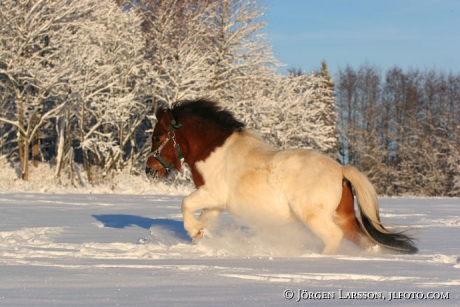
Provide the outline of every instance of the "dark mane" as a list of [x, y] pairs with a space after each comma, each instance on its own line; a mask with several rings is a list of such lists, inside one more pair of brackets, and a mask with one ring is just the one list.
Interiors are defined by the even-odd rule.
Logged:
[[240, 131], [244, 129], [245, 125], [234, 117], [232, 113], [224, 109], [217, 103], [213, 101], [204, 99], [200, 99], [196, 100], [184, 100], [175, 102], [171, 108], [172, 113], [178, 124], [184, 116], [189, 116], [198, 118], [201, 120], [213, 123], [219, 128], [229, 131]]

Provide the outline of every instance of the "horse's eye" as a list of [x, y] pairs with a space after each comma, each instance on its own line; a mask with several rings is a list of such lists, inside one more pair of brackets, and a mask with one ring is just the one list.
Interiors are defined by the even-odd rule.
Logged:
[[157, 143], [161, 141], [161, 137], [154, 137], [154, 142]]

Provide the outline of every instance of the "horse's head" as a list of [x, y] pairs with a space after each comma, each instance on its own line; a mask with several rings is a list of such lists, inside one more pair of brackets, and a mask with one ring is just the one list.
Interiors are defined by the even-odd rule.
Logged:
[[[221, 146], [229, 136], [235, 132], [240, 132], [244, 129], [244, 125], [241, 121], [236, 120], [232, 113], [224, 109], [214, 102], [206, 99], [200, 99], [196, 100], [184, 100], [175, 102], [170, 109], [165, 107], [160, 107], [156, 113], [157, 122], [152, 137], [152, 147], [146, 163], [146, 173], [150, 176], [161, 178], [167, 175], [171, 169], [175, 169], [180, 170], [185, 154], [192, 173], [193, 181], [197, 187], [203, 185], [203, 179], [195, 164], [200, 161], [204, 161], [216, 148]], [[181, 128], [183, 124], [187, 129]]]
[[146, 175], [155, 178], [161, 178], [167, 175], [171, 169], [175, 169], [180, 170], [183, 158], [184, 159], [181, 148], [177, 142], [176, 135], [177, 129], [182, 128], [181, 124], [177, 123], [170, 109], [166, 109], [162, 108], [157, 111], [156, 116], [158, 121], [155, 127], [152, 137], [152, 147], [146, 162]]

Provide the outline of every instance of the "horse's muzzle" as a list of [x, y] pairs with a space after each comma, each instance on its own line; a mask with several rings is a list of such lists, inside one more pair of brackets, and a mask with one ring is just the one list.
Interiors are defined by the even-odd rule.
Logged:
[[159, 171], [149, 167], [146, 167], [145, 170], [145, 172], [147, 176], [147, 178], [152, 179], [156, 179], [158, 177], [158, 173]]

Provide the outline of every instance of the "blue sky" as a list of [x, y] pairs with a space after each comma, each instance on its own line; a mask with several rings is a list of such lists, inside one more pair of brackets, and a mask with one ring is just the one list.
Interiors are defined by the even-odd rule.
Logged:
[[447, 72], [460, 73], [460, 0], [261, 0], [262, 4], [267, 6], [266, 15], [268, 35], [277, 58], [287, 65], [281, 71], [291, 67], [301, 68], [308, 72], [319, 69], [322, 61], [326, 60], [333, 75], [347, 65], [357, 68], [366, 62], [385, 70], [396, 65], [404, 69], [412, 68], [425, 69], [439, 69]]

